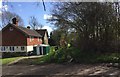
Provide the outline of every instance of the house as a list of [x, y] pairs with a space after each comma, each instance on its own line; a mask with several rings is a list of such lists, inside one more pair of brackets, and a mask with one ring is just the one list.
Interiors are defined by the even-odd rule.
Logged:
[[42, 41], [43, 39], [42, 44], [44, 44], [48, 45], [48, 34], [47, 29], [39, 29], [35, 30], [42, 36]]
[[[0, 51], [3, 52], [27, 52], [34, 51], [34, 50], [40, 54], [40, 50], [41, 51], [39, 47], [43, 42], [42, 43], [42, 38], [43, 38], [37, 31], [33, 30], [31, 30], [28, 26], [27, 28], [20, 26], [18, 26], [18, 22], [16, 18], [13, 18], [12, 21], [13, 23], [12, 24], [10, 23], [5, 27], [2, 29], [2, 44], [0, 48]], [[43, 50], [42, 51], [43, 53]]]

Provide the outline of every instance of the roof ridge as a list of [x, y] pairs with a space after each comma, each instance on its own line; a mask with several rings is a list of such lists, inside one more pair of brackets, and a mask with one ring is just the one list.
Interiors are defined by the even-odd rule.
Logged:
[[12, 25], [24, 33], [30, 36], [42, 37], [37, 31], [30, 29], [27, 28], [22, 26], [15, 26], [13, 23]]

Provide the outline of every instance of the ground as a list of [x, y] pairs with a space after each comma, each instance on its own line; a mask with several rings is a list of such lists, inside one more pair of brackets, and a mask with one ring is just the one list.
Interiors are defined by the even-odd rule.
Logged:
[[40, 77], [40, 75], [48, 75], [48, 76], [50, 75], [59, 76], [61, 75], [62, 77], [66, 75], [73, 75], [73, 77], [76, 75], [77, 76], [82, 76], [80, 75], [87, 76], [92, 76], [94, 77], [94, 75], [100, 76], [100, 77], [102, 76], [100, 75], [105, 75], [101, 77], [119, 77], [120, 77], [120, 69], [118, 68], [113, 67], [109, 67], [105, 64], [75, 64], [71, 63], [63, 64], [58, 64], [50, 63], [52, 64], [48, 64], [34, 65], [20, 64], [16, 64], [7, 66], [3, 66], [3, 72], [2, 70], [3, 75], [18, 75], [16, 76], [23, 75], [29, 75], [34, 76], [32, 75], [36, 76], [36, 75]]

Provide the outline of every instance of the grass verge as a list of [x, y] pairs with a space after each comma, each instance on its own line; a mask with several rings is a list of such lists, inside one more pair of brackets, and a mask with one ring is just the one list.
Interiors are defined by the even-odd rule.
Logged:
[[8, 58], [0, 59], [0, 60], [3, 66], [4, 65], [9, 64], [9, 63], [14, 61], [22, 57], [14, 57], [12, 58]]

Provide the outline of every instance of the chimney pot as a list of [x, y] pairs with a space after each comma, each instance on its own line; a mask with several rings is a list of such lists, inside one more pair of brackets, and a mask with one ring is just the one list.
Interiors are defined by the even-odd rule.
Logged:
[[28, 29], [30, 29], [30, 26], [27, 26]]
[[14, 25], [18, 26], [18, 19], [17, 18], [13, 18], [12, 21], [12, 22]]

